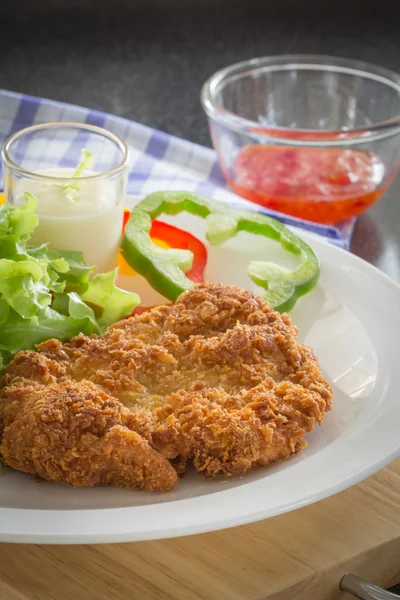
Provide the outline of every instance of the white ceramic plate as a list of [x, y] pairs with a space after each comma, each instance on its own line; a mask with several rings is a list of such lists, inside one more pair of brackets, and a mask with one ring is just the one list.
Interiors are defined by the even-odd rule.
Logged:
[[[322, 426], [308, 436], [309, 446], [296, 457], [275, 466], [251, 472], [241, 479], [216, 479], [209, 481], [193, 472], [186, 475], [174, 491], [164, 494], [153, 494], [109, 488], [73, 489], [52, 483], [36, 481], [30, 477], [7, 469], [0, 479], [0, 541], [47, 543], [92, 543], [143, 540], [179, 536], [225, 528], [266, 518], [310, 504], [356, 483], [384, 466], [399, 454], [400, 442], [400, 370], [398, 362], [398, 342], [400, 331], [400, 288], [382, 273], [353, 255], [310, 237], [304, 236], [315, 249], [321, 261], [321, 279], [316, 289], [301, 300], [292, 312], [292, 319], [299, 329], [300, 339], [313, 347], [320, 359], [322, 367], [334, 388], [334, 403]], [[212, 282], [230, 283], [257, 290], [245, 273], [249, 259], [274, 258], [288, 260], [276, 244], [262, 238], [242, 233], [221, 248], [210, 248], [207, 279]], [[121, 283], [131, 285], [141, 294], [145, 304], [161, 300], [139, 276], [121, 279]], [[180, 215], [170, 221], [202, 237], [204, 223], [192, 217]]]

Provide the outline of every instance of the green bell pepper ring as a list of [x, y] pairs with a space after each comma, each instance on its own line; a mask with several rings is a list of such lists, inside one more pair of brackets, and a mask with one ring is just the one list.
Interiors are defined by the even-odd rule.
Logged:
[[175, 301], [179, 295], [191, 287], [194, 283], [184, 275], [191, 267], [193, 256], [189, 250], [167, 249], [161, 248], [152, 243], [150, 236], [151, 222], [162, 214], [174, 215], [184, 211], [205, 219], [207, 224], [206, 237], [212, 245], [219, 245], [233, 237], [240, 231], [244, 231], [279, 241], [283, 248], [299, 257], [299, 264], [296, 269], [291, 270], [272, 262], [250, 261], [247, 271], [251, 279], [266, 290], [264, 297], [274, 309], [283, 312], [290, 310], [295, 304], [299, 297], [309, 292], [316, 285], [319, 275], [319, 261], [312, 249], [283, 224], [263, 214], [233, 208], [223, 203], [192, 193], [171, 191], [153, 193], [140, 202], [133, 210], [126, 226], [122, 244], [123, 255], [128, 263], [134, 270], [143, 275], [154, 289], [171, 301]]

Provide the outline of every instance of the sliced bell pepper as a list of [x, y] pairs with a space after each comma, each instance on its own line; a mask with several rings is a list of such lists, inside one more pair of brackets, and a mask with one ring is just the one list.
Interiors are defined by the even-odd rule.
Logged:
[[161, 240], [167, 243], [170, 248], [187, 250], [193, 253], [193, 259], [191, 269], [186, 272], [186, 277], [196, 283], [204, 282], [204, 272], [207, 262], [207, 250], [204, 244], [194, 236], [188, 232], [160, 221], [154, 220], [151, 227], [150, 234], [151, 238], [155, 240]]
[[[192, 282], [199, 283], [204, 282], [204, 273], [207, 262], [207, 250], [202, 242], [188, 232], [166, 223], [160, 221], [154, 220], [151, 225], [150, 236], [153, 243], [158, 247], [167, 249], [172, 248], [184, 250], [188, 250], [193, 253], [193, 260], [191, 269], [185, 274]], [[131, 213], [127, 208], [124, 212], [123, 227], [123, 233]], [[125, 265], [120, 263], [120, 269], [123, 274], [136, 274], [131, 268], [130, 272], [126, 269]]]
[[266, 290], [265, 298], [273, 308], [282, 312], [290, 310], [300, 296], [304, 295], [314, 287], [319, 277], [319, 261], [312, 249], [283, 224], [265, 215], [251, 211], [234, 209], [223, 203], [191, 193], [171, 191], [154, 193], [142, 200], [132, 211], [126, 227], [122, 243], [123, 255], [132, 268], [145, 277], [153, 288], [172, 301], [194, 284], [185, 274], [192, 268], [193, 254], [189, 249], [168, 249], [156, 247], [151, 238], [152, 222], [164, 213], [172, 215], [185, 211], [206, 219], [207, 227], [206, 237], [211, 244], [219, 245], [236, 235], [239, 231], [244, 231], [276, 240], [288, 251], [298, 256], [300, 260], [296, 269], [291, 270], [272, 262], [250, 261], [248, 268], [248, 274], [253, 281]]

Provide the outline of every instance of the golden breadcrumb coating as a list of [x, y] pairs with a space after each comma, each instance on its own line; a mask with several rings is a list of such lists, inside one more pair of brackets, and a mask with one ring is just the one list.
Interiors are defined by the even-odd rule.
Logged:
[[130, 488], [165, 491], [174, 487], [187, 462], [191, 460], [199, 472], [209, 477], [219, 474], [242, 475], [253, 466], [268, 464], [300, 451], [306, 444], [304, 437], [331, 407], [332, 392], [311, 349], [298, 343], [297, 333], [288, 316], [277, 313], [258, 295], [235, 287], [219, 284], [199, 284], [182, 294], [173, 305], [163, 305], [112, 325], [103, 336], [78, 336], [66, 344], [53, 339], [39, 345], [38, 352], [22, 350], [6, 368], [2, 380], [0, 417], [2, 425], [0, 452], [5, 463], [19, 470], [63, 483], [88, 486], [109, 484]]

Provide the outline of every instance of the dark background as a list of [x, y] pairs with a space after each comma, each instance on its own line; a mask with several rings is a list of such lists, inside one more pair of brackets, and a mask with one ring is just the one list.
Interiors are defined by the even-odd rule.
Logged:
[[[206, 121], [199, 102], [201, 84], [219, 68], [251, 57], [287, 53], [319, 53], [359, 59], [377, 64], [400, 72], [400, 3], [392, 1], [324, 0], [107, 0], [0, 0], [0, 87], [98, 109], [134, 120], [205, 145], [210, 145]], [[380, 267], [394, 278], [400, 279], [400, 221], [399, 217], [400, 183], [398, 179], [382, 200], [358, 220], [351, 250]]]
[[289, 53], [321, 53], [361, 59], [400, 71], [400, 18], [396, 18], [396, 2], [376, 1], [370, 4], [364, 1], [290, 0], [180, 0], [108, 0], [0, 0], [1, 39], [0, 64], [0, 87], [99, 109], [141, 122], [202, 144], [210, 144], [206, 123], [199, 102], [201, 84], [216, 70], [231, 63], [262, 55]]

